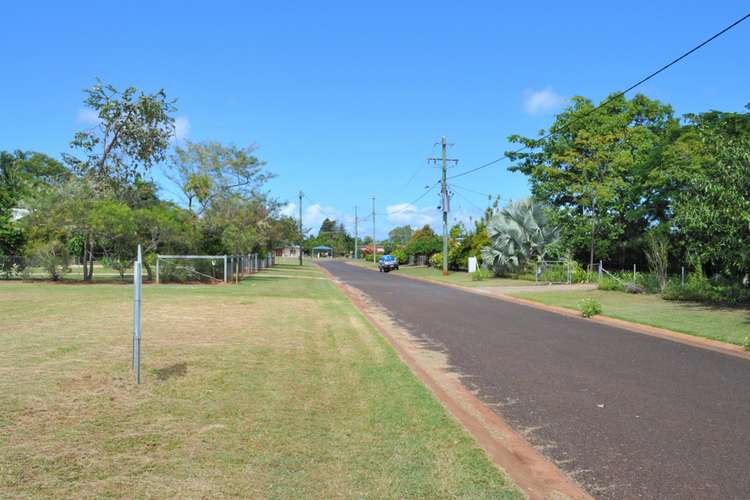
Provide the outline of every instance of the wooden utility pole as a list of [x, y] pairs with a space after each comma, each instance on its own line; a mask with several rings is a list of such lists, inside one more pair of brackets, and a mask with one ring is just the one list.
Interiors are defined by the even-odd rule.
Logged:
[[302, 254], [303, 250], [303, 241], [304, 239], [302, 221], [302, 199], [304, 195], [300, 189], [299, 196], [299, 239], [300, 237], [298, 250], [299, 252], [299, 265], [302, 266], [303, 264], [303, 258]]
[[373, 195], [372, 200], [372, 210], [373, 232], [372, 242], [373, 258], [373, 263], [376, 263], [376, 258], [377, 248], [375, 234], [376, 229], [375, 218], [375, 198]]
[[448, 275], [448, 239], [449, 235], [448, 228], [448, 218], [450, 199], [447, 184], [447, 166], [448, 162], [458, 163], [458, 159], [451, 159], [447, 158], [447, 149], [448, 145], [446, 137], [442, 137], [440, 142], [441, 148], [441, 159], [431, 158], [427, 160], [437, 163], [440, 159], [442, 168], [441, 187], [441, 204], [443, 224], [443, 247], [442, 256], [443, 258], [442, 275]]
[[357, 210], [358, 208], [355, 204], [355, 227], [354, 256], [355, 261], [358, 257], [358, 217]]

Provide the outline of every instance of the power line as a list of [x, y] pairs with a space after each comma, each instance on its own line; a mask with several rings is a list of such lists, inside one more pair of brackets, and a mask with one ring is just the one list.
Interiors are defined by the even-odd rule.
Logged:
[[[750, 17], [750, 12], [694, 47], [640, 80], [630, 86], [625, 90], [613, 95], [597, 106], [585, 113], [570, 121], [554, 132], [550, 132], [536, 140], [541, 141], [549, 138], [555, 133], [563, 131], [578, 121], [586, 117], [643, 84], [697, 51], [714, 40], [735, 27]], [[509, 153], [505, 153], [501, 157], [479, 166], [458, 174], [448, 177], [448, 179], [452, 179], [465, 176], [493, 165], [505, 159], [509, 159]], [[526, 145], [513, 151], [511, 154], [515, 154], [530, 148]]]
[[482, 192], [472, 189], [456, 185], [456, 184], [452, 183], [448, 186], [455, 188], [481, 195], [486, 197], [490, 197], [491, 199], [492, 195], [491, 194]]
[[421, 195], [411, 202], [406, 204], [401, 209], [393, 211], [382, 213], [377, 214], [386, 216], [390, 215], [394, 215], [410, 209], [417, 203], [422, 199], [436, 187], [440, 183], [440, 179], [432, 185], [427, 187], [425, 192], [421, 194]]
[[486, 209], [480, 207], [473, 202], [466, 196], [459, 192], [455, 192], [455, 195], [456, 194], [464, 200], [466, 201], [481, 213], [483, 214], [484, 213]]

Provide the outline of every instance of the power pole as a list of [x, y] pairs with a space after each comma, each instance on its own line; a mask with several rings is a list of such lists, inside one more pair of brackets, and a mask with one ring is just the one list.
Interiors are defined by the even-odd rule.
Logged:
[[358, 221], [357, 208], [358, 208], [355, 204], [355, 231], [354, 252], [354, 259], [356, 260], [358, 257]]
[[[452, 161], [455, 165], [459, 160], [447, 158], [447, 151], [448, 143], [446, 137], [442, 137], [440, 142], [442, 154], [440, 159], [442, 168], [441, 187], [441, 204], [443, 224], [443, 253], [442, 251], [443, 262], [442, 275], [448, 275], [448, 218], [450, 199], [447, 184], [447, 163]], [[437, 163], [438, 158], [430, 158], [429, 160]]]
[[303, 241], [304, 239], [302, 221], [302, 199], [304, 195], [300, 189], [299, 196], [299, 234], [300, 232], [299, 239], [300, 237], [299, 244], [299, 265], [302, 266], [303, 264], [303, 258], [302, 254], [303, 250]]
[[373, 231], [372, 243], [373, 247], [373, 263], [376, 263], [376, 258], [377, 248], [375, 234], [376, 229], [375, 220], [375, 198], [373, 195], [372, 200], [372, 209]]

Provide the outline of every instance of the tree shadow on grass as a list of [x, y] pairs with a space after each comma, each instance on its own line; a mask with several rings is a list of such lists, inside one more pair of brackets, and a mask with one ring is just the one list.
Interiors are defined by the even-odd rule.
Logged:
[[158, 381], [164, 381], [168, 380], [173, 377], [184, 377], [187, 373], [187, 363], [181, 362], [162, 368], [155, 369], [153, 370], [157, 377]]

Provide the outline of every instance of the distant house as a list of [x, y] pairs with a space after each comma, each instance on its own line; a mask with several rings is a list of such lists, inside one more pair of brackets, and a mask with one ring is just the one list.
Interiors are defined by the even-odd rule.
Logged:
[[[363, 255], [372, 255], [373, 249], [373, 245], [364, 245], [361, 249]], [[375, 248], [376, 252], [380, 254], [384, 254], [385, 252], [384, 247], [380, 246], [376, 246]]]
[[278, 247], [274, 249], [275, 256], [280, 257], [298, 257], [300, 249], [299, 245], [286, 245], [288, 246]]

